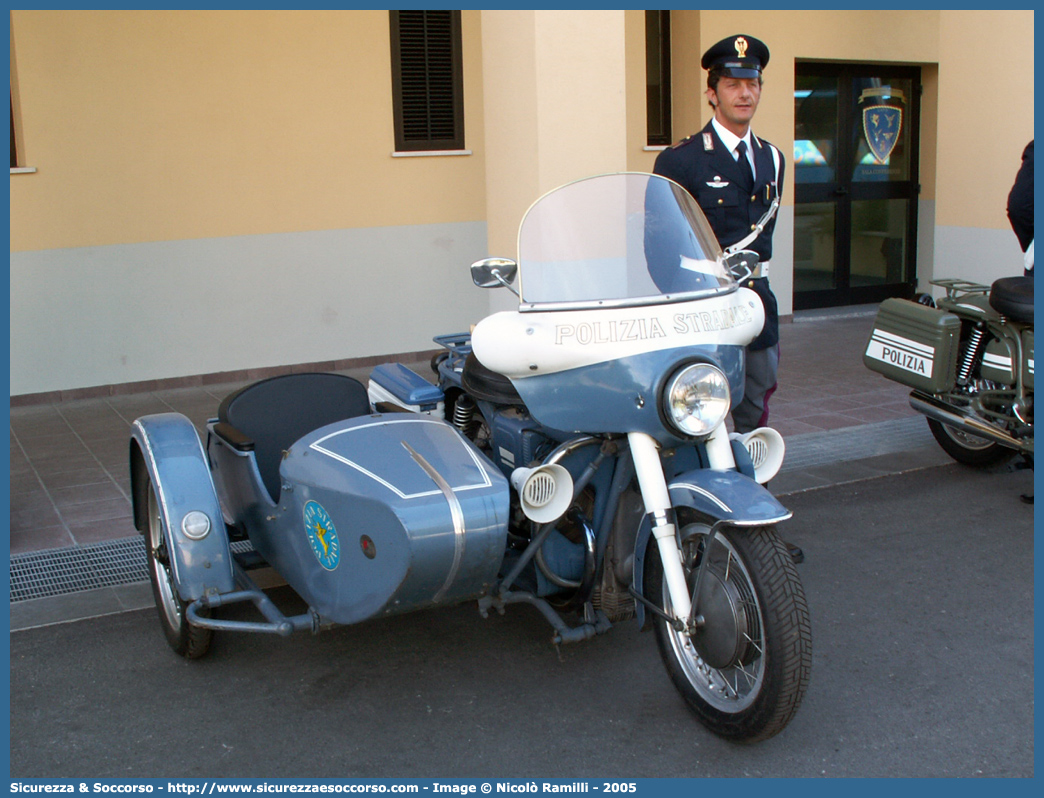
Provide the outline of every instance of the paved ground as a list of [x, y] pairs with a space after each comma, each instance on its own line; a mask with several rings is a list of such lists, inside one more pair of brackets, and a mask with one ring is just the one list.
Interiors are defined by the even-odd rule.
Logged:
[[979, 473], [953, 464], [791, 494], [785, 500], [795, 513], [784, 532], [808, 554], [800, 568], [814, 625], [813, 677], [806, 699], [793, 723], [779, 736], [756, 746], [729, 745], [704, 731], [688, 714], [660, 666], [654, 640], [627, 623], [586, 644], [553, 649], [548, 625], [530, 608], [511, 607], [506, 616], [481, 620], [472, 604], [285, 639], [221, 634], [206, 659], [185, 663], [166, 648], [153, 608], [11, 634], [11, 777], [562, 777], [1028, 777], [1034, 774], [1032, 509], [1017, 498], [1031, 485], [1029, 472]]

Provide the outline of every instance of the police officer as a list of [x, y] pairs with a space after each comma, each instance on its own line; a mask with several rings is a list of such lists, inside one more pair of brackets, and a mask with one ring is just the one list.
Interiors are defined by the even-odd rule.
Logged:
[[[751, 133], [750, 125], [761, 97], [762, 73], [769, 60], [769, 50], [763, 42], [749, 35], [734, 35], [717, 43], [703, 54], [701, 66], [708, 71], [706, 97], [715, 114], [703, 130], [663, 151], [656, 159], [654, 172], [678, 182], [698, 201], [723, 249], [750, 235], [775, 198], [782, 193], [785, 160], [777, 148]], [[735, 430], [745, 433], [767, 423], [769, 398], [775, 389], [779, 357], [777, 303], [768, 283], [775, 217], [754, 240], [742, 248], [756, 251], [761, 262], [759, 273], [742, 284], [756, 291], [764, 302], [766, 319], [763, 331], [747, 348], [744, 398], [732, 413]]]
[[1007, 214], [1013, 230], [1024, 253], [1025, 276], [1033, 276], [1034, 250], [1034, 218], [1033, 214], [1034, 172], [1034, 142], [1031, 140], [1024, 150], [1020, 168], [1008, 197]]

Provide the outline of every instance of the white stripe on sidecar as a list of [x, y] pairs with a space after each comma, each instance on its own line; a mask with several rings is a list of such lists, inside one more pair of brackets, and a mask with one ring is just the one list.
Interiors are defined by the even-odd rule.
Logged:
[[[382, 485], [404, 500], [443, 495], [440, 489], [407, 494], [385, 479], [377, 475], [355, 462], [319, 445], [332, 438], [355, 431], [380, 426], [387, 426], [391, 424], [424, 423], [442, 426], [440, 421], [418, 418], [416, 419], [406, 419], [384, 420], [337, 431], [311, 443], [310, 448], [352, 468]], [[461, 441], [457, 441], [472, 459], [483, 478], [481, 483], [458, 486], [450, 488], [455, 492], [487, 488], [493, 485], [485, 468], [474, 452]]]

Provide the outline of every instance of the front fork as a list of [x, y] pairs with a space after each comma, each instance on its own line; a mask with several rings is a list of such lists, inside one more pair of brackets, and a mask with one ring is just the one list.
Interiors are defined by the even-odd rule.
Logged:
[[[651, 532], [656, 541], [672, 606], [677, 619], [688, 619], [687, 624], [692, 624], [692, 600], [682, 563], [682, 557], [676, 533], [675, 517], [657, 445], [653, 438], [643, 433], [629, 433], [628, 438], [637, 476], [645, 507], [652, 523]], [[721, 425], [705, 442], [710, 468], [723, 471], [735, 469], [735, 462], [725, 426]]]

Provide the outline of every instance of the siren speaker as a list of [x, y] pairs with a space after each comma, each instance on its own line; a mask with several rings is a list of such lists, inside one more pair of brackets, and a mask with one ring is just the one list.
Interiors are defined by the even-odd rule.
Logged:
[[513, 470], [510, 482], [519, 495], [522, 510], [527, 517], [537, 523], [547, 523], [558, 519], [568, 508], [572, 501], [573, 483], [569, 472], [562, 466], [554, 464], [529, 468], [521, 467]]
[[756, 481], [760, 484], [764, 484], [771, 480], [778, 472], [783, 462], [785, 451], [785, 445], [782, 437], [776, 430], [766, 427], [761, 427], [745, 434], [731, 433], [730, 439], [737, 440], [744, 446], [750, 457], [754, 468]]

